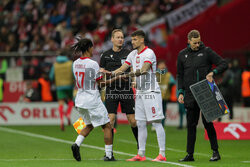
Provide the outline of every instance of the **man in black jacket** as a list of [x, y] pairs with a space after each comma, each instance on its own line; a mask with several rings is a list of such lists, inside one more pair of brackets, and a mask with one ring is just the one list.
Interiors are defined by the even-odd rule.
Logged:
[[[179, 52], [177, 63], [177, 69], [178, 91], [178, 102], [184, 104], [187, 111], [187, 131], [188, 129], [187, 138], [187, 156], [179, 161], [194, 161], [193, 155], [196, 138], [196, 129], [198, 122], [200, 113], [200, 109], [193, 96], [189, 87], [193, 84], [204, 79], [206, 79], [211, 82], [212, 82], [214, 75], [224, 72], [227, 68], [227, 63], [209, 47], [205, 47], [201, 40], [200, 34], [197, 30], [193, 30], [188, 33], [188, 47]], [[207, 122], [202, 114], [202, 121], [204, 126], [207, 131], [213, 154], [210, 161], [216, 161], [220, 159], [220, 156], [218, 150], [218, 146], [216, 132], [212, 122]], [[212, 70], [212, 65], [216, 65], [216, 68]], [[185, 104], [184, 101], [184, 94], [185, 96]]]

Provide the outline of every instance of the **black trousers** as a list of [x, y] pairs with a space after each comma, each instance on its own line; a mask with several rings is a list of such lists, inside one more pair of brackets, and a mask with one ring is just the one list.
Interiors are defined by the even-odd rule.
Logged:
[[[190, 106], [186, 108], [187, 110], [187, 115], [186, 113], [187, 121], [187, 131], [188, 129], [187, 138], [187, 153], [192, 154], [194, 153], [194, 149], [196, 140], [196, 130], [200, 114], [200, 109], [197, 103], [193, 101], [193, 105], [187, 105]], [[202, 121], [204, 126], [207, 131], [212, 151], [213, 150], [218, 150], [218, 146], [216, 132], [212, 122], [207, 122], [202, 113]]]

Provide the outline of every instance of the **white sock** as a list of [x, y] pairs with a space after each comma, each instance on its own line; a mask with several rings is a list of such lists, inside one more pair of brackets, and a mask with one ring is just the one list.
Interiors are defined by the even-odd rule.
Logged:
[[105, 152], [107, 157], [111, 159], [112, 157], [112, 152], [113, 148], [111, 147], [114, 145], [105, 145]]
[[137, 121], [138, 133], [138, 137], [139, 147], [138, 154], [142, 157], [146, 156], [145, 155], [145, 151], [147, 136], [147, 130], [146, 121]]
[[160, 154], [164, 157], [165, 157], [165, 132], [163, 127], [161, 123], [157, 123], [155, 122], [151, 124], [155, 127], [155, 128], [157, 136], [158, 143], [159, 149], [160, 150], [159, 153]]
[[77, 135], [79, 136], [77, 138], [75, 142], [80, 148], [81, 143], [84, 141], [85, 137], [81, 135]]
[[145, 155], [145, 150], [138, 150], [138, 155], [142, 157], [146, 156]]

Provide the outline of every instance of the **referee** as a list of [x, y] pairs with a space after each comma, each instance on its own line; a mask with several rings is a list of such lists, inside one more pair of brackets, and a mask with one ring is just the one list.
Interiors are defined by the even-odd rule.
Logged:
[[[105, 102], [107, 110], [108, 110], [112, 131], [113, 136], [114, 136], [114, 132], [113, 132], [115, 120], [117, 112], [118, 105], [120, 102], [121, 108], [123, 113], [125, 113], [130, 124], [133, 133], [137, 142], [137, 147], [138, 145], [138, 129], [136, 124], [134, 107], [135, 105], [134, 97], [133, 92], [131, 85], [131, 80], [127, 79], [129, 80], [122, 80], [115, 82], [110, 85], [107, 85], [106, 90], [106, 98]], [[124, 38], [124, 37], [123, 33], [121, 29], [114, 29], [112, 32], [111, 41], [113, 44], [113, 48], [103, 53], [101, 57], [100, 64], [100, 70], [106, 71], [113, 71], [119, 68], [125, 61], [127, 57], [130, 52], [129, 50], [123, 48]], [[125, 72], [130, 72], [130, 70], [129, 70]]]

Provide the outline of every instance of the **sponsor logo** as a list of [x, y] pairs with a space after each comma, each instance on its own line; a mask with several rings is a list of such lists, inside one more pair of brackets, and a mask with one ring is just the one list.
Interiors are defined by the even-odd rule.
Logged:
[[9, 112], [13, 114], [15, 114], [14, 110], [13, 110], [8, 106], [0, 106], [0, 116], [3, 120], [7, 122], [8, 120], [6, 116], [5, 117], [4, 112]]
[[232, 134], [236, 139], [239, 139], [240, 138], [240, 134], [237, 132], [236, 132], [238, 128], [241, 132], [245, 132], [243, 133], [247, 132], [247, 129], [242, 125], [237, 123], [233, 123], [231, 124], [230, 124], [226, 127], [224, 129], [224, 133], [228, 132]]

